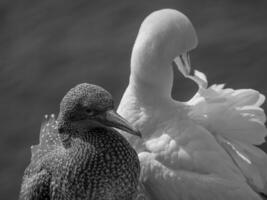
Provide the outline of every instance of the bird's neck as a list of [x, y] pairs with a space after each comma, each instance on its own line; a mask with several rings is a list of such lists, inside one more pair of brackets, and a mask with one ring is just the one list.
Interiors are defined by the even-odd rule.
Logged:
[[152, 63], [144, 63], [140, 61], [134, 61], [131, 66], [131, 73], [129, 81], [129, 86], [137, 95], [144, 96], [148, 99], [150, 97], [152, 101], [155, 98], [170, 98], [171, 96], [172, 87], [173, 81], [173, 70], [170, 64], [161, 62], [156, 63], [150, 62]]
[[[138, 128], [142, 133], [151, 133], [151, 134], [155, 131], [154, 129], [161, 120], [162, 117], [170, 115], [173, 111], [177, 110], [179, 106], [179, 102], [174, 101], [173, 99], [169, 97], [164, 95], [160, 95], [152, 88], [146, 88], [145, 84], [142, 88], [142, 84], [138, 85], [133, 84], [129, 84], [125, 92], [124, 93], [118, 108], [118, 113], [130, 122], [134, 126]], [[130, 137], [127, 133], [126, 137], [128, 138]], [[153, 130], [149, 129], [153, 126]]]
[[182, 52], [181, 48], [176, 48], [182, 45], [180, 40], [172, 39], [177, 37], [175, 35], [171, 35], [168, 38], [163, 31], [154, 31], [143, 27], [139, 32], [134, 45], [131, 56], [131, 66], [130, 85], [136, 88], [139, 93], [144, 92], [148, 97], [147, 92], [150, 94], [154, 91], [154, 98], [159, 96], [163, 96], [170, 99], [172, 89], [173, 81], [173, 73], [172, 62], [174, 58]]
[[172, 99], [171, 94], [173, 82], [173, 69], [171, 65], [172, 57], [163, 56], [157, 55], [148, 49], [146, 50], [147, 46], [143, 46], [138, 50], [139, 47], [134, 46], [131, 63], [131, 73], [129, 83], [124, 93], [118, 108], [118, 113], [120, 114], [136, 127], [140, 129], [144, 133], [153, 133], [153, 130], [149, 129], [156, 126], [160, 120], [160, 117], [167, 115], [172, 110], [177, 109], [177, 103]]
[[[61, 140], [64, 147], [68, 148], [76, 146], [86, 146], [90, 145], [98, 140], [100, 140], [103, 135], [102, 133], [106, 133], [107, 132], [107, 128], [98, 124], [94, 124], [90, 121], [82, 120], [81, 121], [73, 122], [63, 123], [63, 130], [64, 130], [60, 135]], [[98, 134], [95, 133], [100, 133]]]
[[74, 134], [70, 137], [69, 148], [69, 149], [73, 149], [71, 151], [77, 152], [89, 150], [90, 151], [102, 151], [107, 149], [108, 145], [107, 144], [114, 140], [115, 137], [116, 139], [116, 132], [114, 129], [106, 127], [95, 127], [95, 128], [84, 130], [80, 133]]

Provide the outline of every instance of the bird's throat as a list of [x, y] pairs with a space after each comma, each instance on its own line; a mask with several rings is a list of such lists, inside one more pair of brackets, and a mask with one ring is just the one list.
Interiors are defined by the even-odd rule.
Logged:
[[171, 66], [172, 65], [165, 64], [165, 66], [155, 65], [137, 65], [132, 67], [132, 68], [129, 85], [134, 88], [137, 93], [146, 95], [151, 94], [153, 98], [162, 97], [170, 97], [171, 95], [173, 80], [173, 70]]

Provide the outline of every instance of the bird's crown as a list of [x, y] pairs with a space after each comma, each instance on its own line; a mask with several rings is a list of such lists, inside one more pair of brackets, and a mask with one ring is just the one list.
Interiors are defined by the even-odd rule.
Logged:
[[82, 83], [69, 90], [69, 91], [63, 98], [60, 104], [60, 114], [63, 115], [67, 115], [64, 117], [67, 117], [73, 113], [76, 113], [76, 111], [83, 109], [88, 112], [92, 112], [96, 110], [99, 111], [104, 111], [110, 109], [112, 109], [114, 106], [112, 95], [107, 91], [101, 87], [96, 85], [86, 83]]

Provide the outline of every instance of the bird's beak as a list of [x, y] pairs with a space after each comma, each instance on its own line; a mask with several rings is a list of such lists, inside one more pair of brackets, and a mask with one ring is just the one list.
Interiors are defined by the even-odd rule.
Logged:
[[189, 53], [187, 52], [181, 55], [177, 56], [173, 61], [173, 65], [178, 68], [185, 77], [189, 76], [192, 73], [190, 60]]
[[113, 110], [110, 110], [105, 113], [104, 117], [100, 117], [102, 118], [98, 120], [104, 125], [120, 129], [121, 130], [125, 131], [133, 135], [135, 135], [141, 137], [141, 134], [139, 130], [135, 128], [126, 120]]

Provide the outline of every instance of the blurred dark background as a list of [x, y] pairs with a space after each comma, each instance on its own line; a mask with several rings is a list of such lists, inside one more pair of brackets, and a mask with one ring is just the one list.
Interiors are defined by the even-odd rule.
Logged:
[[[267, 63], [267, 1], [261, 0], [204, 0], [200, 1], [186, 0], [139, 1], [125, 0], [110, 1], [68, 0], [47, 0], [43, 1], [33, 0], [0, 0], [0, 123], [1, 127], [0, 154], [0, 199], [17, 199], [23, 172], [30, 159], [30, 145], [38, 143], [40, 124], [45, 113], [58, 113], [59, 102], [68, 89], [81, 82], [88, 82], [101, 85], [112, 93], [118, 106], [119, 101], [128, 82], [130, 57], [131, 49], [141, 22], [152, 11], [163, 8], [174, 8], [180, 10], [188, 16], [196, 27], [200, 43], [197, 49], [192, 52], [191, 57], [193, 66], [207, 74], [210, 83], [227, 83], [227, 87], [236, 88], [253, 88], [267, 95], [266, 67]], [[189, 81], [179, 81], [181, 75], [177, 73], [173, 95], [180, 100], [188, 100], [196, 90], [196, 86]], [[266, 103], [263, 108], [267, 109]]]

